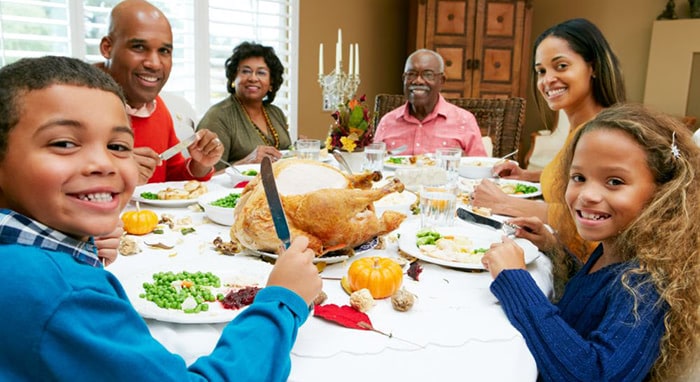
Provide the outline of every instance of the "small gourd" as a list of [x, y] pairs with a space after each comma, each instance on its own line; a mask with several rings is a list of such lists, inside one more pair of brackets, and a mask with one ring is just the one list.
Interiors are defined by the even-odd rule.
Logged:
[[124, 212], [121, 217], [121, 219], [124, 225], [124, 229], [128, 234], [141, 235], [152, 232], [156, 228], [159, 219], [157, 214], [153, 211], [149, 210], [141, 210], [137, 205], [137, 210]]
[[378, 299], [389, 297], [397, 291], [402, 284], [403, 276], [403, 270], [395, 261], [389, 258], [379, 257], [366, 257], [354, 261], [351, 265], [348, 271], [348, 283], [353, 292], [365, 288], [369, 290], [373, 298]]

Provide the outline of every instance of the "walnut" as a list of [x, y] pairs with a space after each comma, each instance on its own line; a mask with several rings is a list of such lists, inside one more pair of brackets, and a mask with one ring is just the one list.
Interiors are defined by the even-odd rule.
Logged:
[[405, 288], [402, 288], [396, 292], [391, 298], [392, 305], [395, 310], [403, 312], [407, 311], [411, 309], [415, 301], [416, 296], [412, 293], [407, 291]]
[[133, 255], [141, 252], [141, 250], [138, 245], [138, 244], [134, 238], [125, 235], [120, 238], [118, 249], [119, 253], [125, 256]]
[[353, 292], [350, 296], [350, 305], [354, 308], [362, 312], [365, 312], [372, 308], [375, 304], [375, 301], [368, 289], [364, 288]]
[[326, 293], [322, 290], [314, 300], [313, 303], [314, 307], [316, 305], [320, 305], [324, 303], [328, 297]]
[[237, 242], [232, 241], [228, 242], [224, 242], [221, 237], [217, 236], [213, 241], [214, 246], [217, 251], [224, 255], [228, 255], [232, 256], [239, 252], [240, 248]]

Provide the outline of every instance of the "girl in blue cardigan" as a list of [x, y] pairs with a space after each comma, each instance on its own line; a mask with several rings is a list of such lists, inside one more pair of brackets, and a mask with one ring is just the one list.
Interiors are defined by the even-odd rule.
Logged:
[[555, 193], [567, 206], [583, 239], [601, 243], [577, 273], [556, 239], [537, 218], [517, 218], [510, 221], [520, 226], [517, 235], [532, 240], [544, 252], [553, 257], [556, 281], [570, 277], [558, 302], [554, 305], [544, 296], [526, 270], [522, 250], [515, 242], [507, 238], [492, 247], [481, 260], [494, 278], [491, 288], [512, 324], [520, 331], [537, 363], [541, 380], [562, 381], [665, 381], [686, 376], [698, 351], [700, 291], [700, 198], [700, 149], [694, 144], [687, 128], [673, 118], [653, 113], [640, 106], [624, 105], [604, 110], [577, 132], [565, 154], [560, 179], [568, 179]]

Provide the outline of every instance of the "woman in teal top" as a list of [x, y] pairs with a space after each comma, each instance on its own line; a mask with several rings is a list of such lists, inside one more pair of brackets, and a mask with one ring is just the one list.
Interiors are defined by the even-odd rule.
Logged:
[[[232, 56], [226, 60], [227, 91], [232, 95], [212, 106], [206, 113], [196, 129], [208, 129], [216, 133], [224, 146], [223, 160], [233, 164], [260, 163], [264, 157], [270, 157], [273, 161], [282, 157], [280, 150], [289, 148], [291, 141], [285, 116], [281, 109], [271, 104], [283, 81], [284, 67], [272, 48], [255, 43], [243, 42], [234, 49]], [[216, 169], [221, 169], [226, 166], [221, 162]]]

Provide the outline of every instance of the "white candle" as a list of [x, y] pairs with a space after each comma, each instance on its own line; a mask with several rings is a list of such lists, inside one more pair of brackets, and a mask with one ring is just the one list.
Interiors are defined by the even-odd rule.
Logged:
[[354, 58], [353, 52], [354, 44], [349, 44], [349, 53], [348, 64], [349, 66], [348, 71], [348, 75], [351, 76], [354, 74], [353, 69], [354, 71], [354, 67], [353, 56]]
[[323, 53], [324, 55], [323, 47], [323, 43], [320, 43], [319, 46], [319, 73], [318, 71], [319, 76], [322, 76], [324, 72], [323, 71]]
[[336, 73], [339, 71], [340, 61], [340, 46], [337, 42], [336, 44], [335, 61], [335, 71]]
[[359, 67], [360, 69], [359, 58], [359, 43], [355, 43], [355, 51], [354, 62], [355, 60], [354, 68], [355, 72], [353, 73], [358, 76], [359, 76], [360, 72]]
[[[341, 48], [342, 50], [342, 32], [340, 28], [338, 30], [338, 35], [337, 42], [338, 44]], [[341, 62], [342, 60], [342, 55], [341, 57]]]

